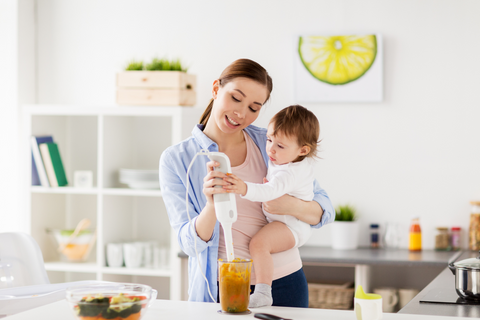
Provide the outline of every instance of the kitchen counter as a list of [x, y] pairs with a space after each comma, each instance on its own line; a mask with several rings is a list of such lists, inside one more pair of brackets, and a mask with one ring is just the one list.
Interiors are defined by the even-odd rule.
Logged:
[[[378, 265], [421, 266], [446, 266], [450, 261], [454, 261], [462, 252], [452, 252], [429, 250], [425, 250], [413, 253], [406, 249], [384, 249], [360, 248], [352, 250], [337, 250], [327, 247], [301, 246], [299, 250], [302, 262], [307, 265], [314, 265], [316, 264], [327, 265], [331, 264], [336, 265]], [[189, 258], [183, 251], [177, 255], [181, 258]]]
[[[214, 303], [192, 302], [167, 300], [154, 300], [142, 320], [174, 319], [177, 320], [201, 320], [230, 319], [228, 315], [217, 313], [221, 305]], [[252, 309], [252, 313], [245, 315], [235, 315], [233, 319], [246, 319], [255, 320], [254, 316], [255, 312], [272, 314], [289, 319], [301, 320], [322, 319], [349, 320], [355, 320], [356, 318], [354, 311], [331, 310], [325, 309], [273, 307], [262, 307], [264, 308]], [[57, 302], [10, 316], [5, 318], [7, 320], [28, 320], [32, 319], [45, 320], [74, 320], [75, 318], [72, 311], [66, 301], [62, 300]], [[410, 314], [388, 313], [383, 313], [383, 320], [431, 320], [438, 319], [438, 317]], [[449, 320], [457, 320], [460, 318], [448, 317], [442, 317], [442, 319]]]
[[[443, 316], [470, 317], [480, 318], [480, 305], [463, 305], [449, 304], [427, 303], [419, 303], [425, 296], [433, 291], [437, 292], [444, 291], [451, 291], [455, 292], [455, 277], [447, 267], [412, 300], [403, 308], [397, 313], [406, 314], [417, 314]], [[456, 260], [461, 260], [479, 256], [477, 252], [463, 252]]]
[[386, 265], [409, 266], [446, 266], [450, 261], [454, 261], [462, 252], [426, 250], [418, 252], [411, 252], [407, 249], [384, 249], [360, 248], [353, 250], [337, 250], [327, 247], [320, 247], [304, 246], [299, 248], [300, 254], [302, 261], [305, 265], [317, 264], [352, 265]]
[[[447, 266], [450, 261], [454, 261], [460, 256], [461, 252], [448, 251], [423, 250], [419, 252], [411, 252], [407, 249], [386, 249], [382, 248], [374, 249], [367, 247], [359, 248], [352, 250], [336, 250], [329, 247], [301, 246], [299, 250], [302, 261], [305, 266], [347, 266], [355, 268], [355, 282], [356, 286], [361, 285], [367, 293], [371, 290], [371, 267], [386, 265], [395, 266], [442, 267]], [[188, 279], [186, 258], [189, 256], [182, 252], [177, 255], [184, 259], [182, 265], [182, 287], [182, 297], [186, 300], [187, 285]]]

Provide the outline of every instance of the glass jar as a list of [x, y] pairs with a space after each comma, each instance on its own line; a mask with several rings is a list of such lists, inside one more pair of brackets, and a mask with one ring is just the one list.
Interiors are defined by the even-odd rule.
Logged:
[[422, 239], [421, 230], [419, 222], [419, 218], [418, 216], [414, 216], [411, 223], [409, 235], [409, 250], [412, 251], [421, 251], [422, 249]]
[[480, 201], [472, 201], [470, 202], [471, 206], [470, 222], [469, 229], [469, 249], [472, 250], [476, 251], [480, 250]]
[[435, 237], [435, 250], [444, 251], [449, 250], [450, 248], [449, 239], [448, 228], [446, 227], [437, 227], [437, 233]]
[[370, 240], [371, 248], [378, 248], [379, 246], [379, 225], [377, 224], [371, 224], [370, 227]]
[[461, 248], [461, 228], [459, 227], [452, 227], [451, 230], [451, 244], [452, 250], [460, 250]]

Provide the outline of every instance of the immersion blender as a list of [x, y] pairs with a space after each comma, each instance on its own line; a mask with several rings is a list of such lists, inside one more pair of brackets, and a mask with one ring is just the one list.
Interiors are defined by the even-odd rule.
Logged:
[[[232, 193], [213, 194], [214, 201], [214, 205], [217, 219], [222, 226], [224, 233], [225, 243], [227, 256], [227, 260], [230, 262], [234, 260], [235, 256], [234, 255], [232, 233], [232, 225], [237, 219], [237, 210], [235, 194]], [[218, 170], [224, 173], [232, 173], [230, 161], [226, 154], [219, 152], [208, 152], [208, 159], [218, 162], [220, 166], [214, 168]], [[221, 184], [214, 187], [222, 188]]]

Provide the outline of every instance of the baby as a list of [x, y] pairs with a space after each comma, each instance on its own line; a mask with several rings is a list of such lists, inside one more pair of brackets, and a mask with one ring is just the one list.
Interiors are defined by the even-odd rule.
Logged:
[[[311, 201], [314, 196], [313, 188], [315, 159], [320, 130], [318, 120], [312, 112], [299, 105], [294, 105], [286, 108], [277, 113], [271, 120], [268, 126], [266, 147], [269, 161], [267, 176], [264, 184], [257, 184], [243, 181], [233, 174], [224, 179], [232, 185], [223, 187], [229, 192], [238, 193], [241, 197], [251, 201], [266, 202], [287, 194], [306, 201]], [[274, 268], [271, 254], [303, 245], [311, 235], [311, 226], [292, 216], [271, 214], [263, 210], [268, 222], [251, 240], [249, 247], [254, 266], [257, 283], [254, 292], [251, 296], [249, 307], [271, 306], [273, 302], [271, 291], [272, 276]]]

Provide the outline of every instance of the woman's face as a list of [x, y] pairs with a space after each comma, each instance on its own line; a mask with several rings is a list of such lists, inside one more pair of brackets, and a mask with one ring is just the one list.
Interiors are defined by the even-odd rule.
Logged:
[[239, 131], [248, 126], [256, 120], [262, 107], [268, 96], [268, 90], [265, 86], [253, 80], [246, 78], [237, 78], [220, 87], [217, 79], [214, 83], [212, 94], [213, 94], [214, 102], [212, 113], [213, 118], [220, 130], [225, 133], [234, 133]]

